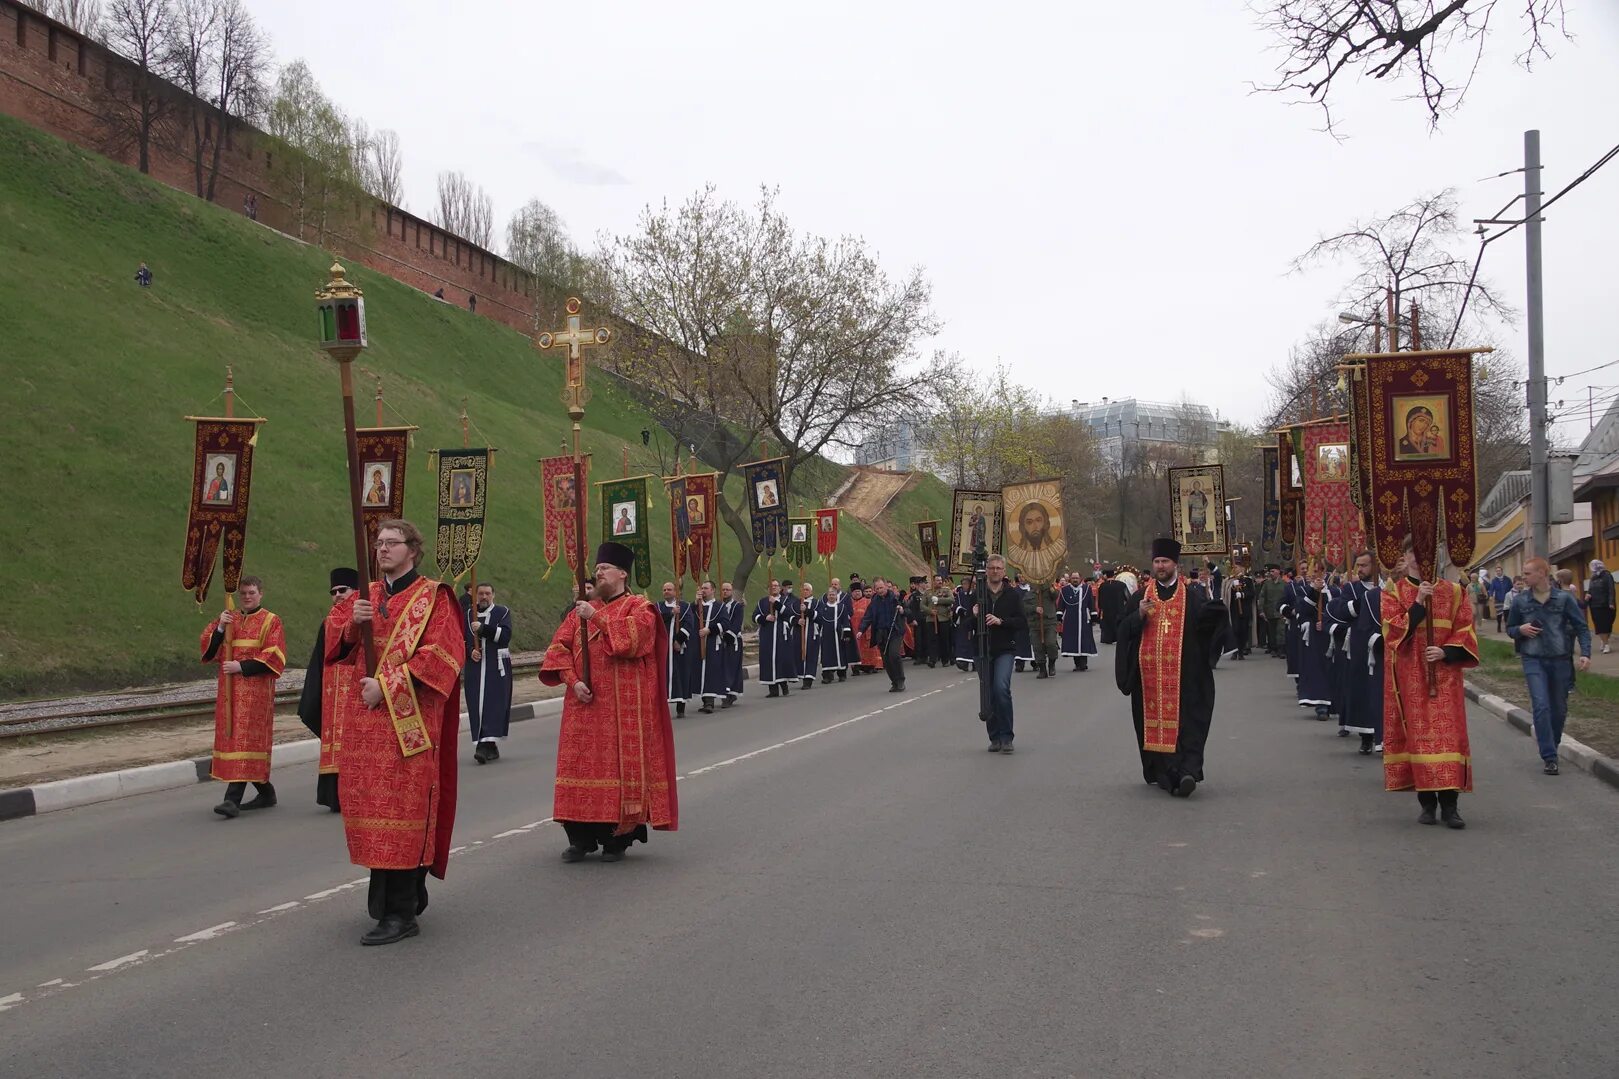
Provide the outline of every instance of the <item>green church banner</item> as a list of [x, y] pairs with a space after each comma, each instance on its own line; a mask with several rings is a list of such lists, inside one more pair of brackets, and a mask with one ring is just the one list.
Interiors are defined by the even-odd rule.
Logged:
[[634, 578], [638, 587], [649, 588], [652, 578], [650, 532], [650, 513], [649, 480], [653, 477], [642, 476], [599, 482], [602, 538], [620, 543], [630, 548], [634, 555]]

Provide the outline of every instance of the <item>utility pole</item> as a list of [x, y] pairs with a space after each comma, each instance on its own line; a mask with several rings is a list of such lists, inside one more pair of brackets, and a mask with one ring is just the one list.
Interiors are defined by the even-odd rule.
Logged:
[[1528, 356], [1527, 403], [1529, 409], [1531, 494], [1530, 509], [1530, 545], [1533, 556], [1545, 557], [1549, 552], [1549, 486], [1546, 423], [1547, 388], [1545, 374], [1541, 213], [1542, 199], [1540, 131], [1530, 129], [1524, 133], [1524, 167]]

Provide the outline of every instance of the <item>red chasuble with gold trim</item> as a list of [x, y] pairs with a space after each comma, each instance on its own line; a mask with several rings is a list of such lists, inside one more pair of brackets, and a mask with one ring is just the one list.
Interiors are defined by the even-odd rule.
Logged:
[[356, 667], [351, 663], [339, 661], [336, 656], [348, 647], [342, 640], [342, 622], [348, 620], [346, 614], [340, 622], [336, 607], [325, 619], [322, 640], [327, 643], [322, 659], [322, 709], [318, 774], [338, 774], [342, 743], [342, 731], [345, 719], [359, 698], [354, 686]]
[[[1143, 750], [1149, 752], [1176, 753], [1180, 724], [1182, 651], [1188, 581], [1181, 577], [1171, 599], [1158, 601], [1152, 616], [1144, 621], [1139, 652], [1143, 699]], [[1145, 587], [1156, 587], [1150, 579]]]
[[371, 583], [370, 599], [376, 611], [374, 629], [384, 701], [378, 708], [367, 708], [361, 696], [364, 654], [352, 616], [352, 597], [334, 608], [327, 631], [328, 661], [334, 661], [340, 640], [356, 643], [345, 663], [351, 668], [348, 702], [342, 714], [339, 795], [351, 862], [371, 869], [405, 869], [428, 866], [435, 877], [445, 876], [456, 805], [457, 779], [456, 738], [459, 726], [460, 679], [466, 653], [459, 605], [450, 586], [420, 577], [391, 597], [381, 582]]
[[[1386, 670], [1384, 692], [1385, 731], [1384, 764], [1386, 791], [1472, 791], [1472, 771], [1466, 719], [1463, 671], [1479, 664], [1479, 649], [1471, 611], [1463, 587], [1453, 582], [1438, 582], [1424, 618], [1412, 632], [1409, 611], [1417, 601], [1418, 585], [1403, 578], [1382, 589], [1382, 618]], [[1457, 646], [1467, 651], [1467, 660], [1429, 664], [1422, 655], [1427, 645], [1426, 619], [1432, 619], [1435, 647]], [[1432, 667], [1438, 695], [1430, 697], [1427, 669]]]
[[[228, 644], [222, 644], [210, 662], [219, 667], [215, 714], [215, 733], [210, 775], [215, 779], [230, 782], [268, 782], [274, 730], [275, 684], [286, 665], [284, 628], [279, 617], [261, 607], [250, 614], [237, 612]], [[225, 675], [222, 664], [228, 659], [260, 662], [270, 669], [270, 675]], [[218, 620], [214, 620], [204, 630], [199, 641], [202, 654], [206, 657]]]
[[[664, 625], [654, 606], [643, 597], [625, 594], [597, 607], [595, 616], [585, 623], [571, 610], [557, 631], [543, 659], [539, 675], [542, 684], [570, 686], [564, 701], [559, 739], [553, 814], [557, 820], [587, 823], [613, 823], [622, 835], [641, 825], [672, 831], [678, 827], [678, 810], [672, 728], [665, 690], [667, 649]], [[592, 702], [583, 703], [571, 689], [582, 668], [582, 626], [588, 627]]]
[[856, 640], [860, 665], [880, 669], [884, 667], [883, 652], [872, 644], [873, 631], [860, 632], [859, 628], [871, 601], [870, 596], [864, 596], [851, 602], [851, 623], [857, 634]]

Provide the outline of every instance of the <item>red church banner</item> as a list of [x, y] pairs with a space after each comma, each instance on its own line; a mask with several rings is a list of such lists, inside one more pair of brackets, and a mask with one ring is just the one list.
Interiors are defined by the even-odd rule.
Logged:
[[[547, 576], [559, 557], [565, 557], [570, 570], [577, 571], [577, 546], [578, 498], [582, 496], [576, 481], [572, 454], [540, 458], [542, 491], [543, 555], [548, 567]], [[590, 461], [589, 455], [584, 456], [581, 473], [587, 480]]]
[[818, 556], [830, 563], [838, 547], [839, 523], [839, 510], [835, 508], [824, 508], [815, 510], [817, 543], [816, 550]]
[[1362, 543], [1357, 512], [1351, 499], [1353, 479], [1349, 424], [1347, 419], [1335, 418], [1302, 427], [1302, 471], [1305, 489], [1303, 518], [1304, 552], [1319, 563], [1331, 569], [1344, 570], [1350, 553]]
[[715, 558], [717, 529], [719, 525], [716, 497], [717, 474], [711, 472], [685, 475], [683, 498], [689, 541], [686, 547], [686, 564], [694, 581], [701, 582], [711, 574]]
[[208, 418], [186, 417], [196, 422], [193, 472], [181, 585], [194, 594], [199, 604], [206, 600], [221, 542], [224, 548], [222, 571], [224, 590], [232, 594], [237, 590], [244, 555], [253, 453], [260, 419]]
[[409, 437], [414, 427], [360, 428], [356, 433], [361, 473], [362, 513], [368, 544], [371, 580], [379, 579], [373, 546], [381, 521], [403, 517], [407, 460]]

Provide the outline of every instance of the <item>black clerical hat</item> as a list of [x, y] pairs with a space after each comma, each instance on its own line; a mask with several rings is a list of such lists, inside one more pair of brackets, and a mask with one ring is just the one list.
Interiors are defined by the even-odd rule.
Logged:
[[355, 569], [343, 567], [330, 570], [330, 588], [345, 587], [352, 589], [359, 589], [359, 576]]
[[925, 583], [927, 579], [924, 575], [912, 575], [909, 579], [910, 584], [918, 584]]
[[1152, 559], [1165, 558], [1178, 561], [1181, 553], [1181, 544], [1170, 537], [1160, 537], [1152, 541], [1150, 553]]
[[634, 562], [634, 555], [631, 549], [623, 544], [611, 541], [600, 543], [596, 553], [595, 564], [609, 564], [627, 573], [632, 569]]

